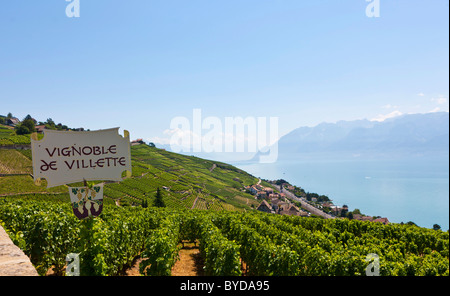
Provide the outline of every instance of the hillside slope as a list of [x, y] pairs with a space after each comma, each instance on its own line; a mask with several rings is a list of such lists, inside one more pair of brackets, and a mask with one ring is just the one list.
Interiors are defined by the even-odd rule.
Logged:
[[[258, 179], [243, 171], [227, 164], [190, 156], [185, 156], [142, 144], [131, 147], [132, 165], [132, 177], [119, 183], [107, 183], [104, 190], [105, 197], [113, 199], [115, 203], [122, 206], [135, 205], [141, 205], [145, 200], [149, 204], [153, 203], [154, 196], [158, 187], [162, 189], [164, 201], [169, 208], [247, 210], [259, 204], [253, 197], [242, 190], [245, 185], [257, 184]], [[0, 195], [11, 195], [25, 193], [62, 193], [67, 194], [67, 186], [60, 186], [47, 189], [45, 180], [40, 187], [34, 184], [32, 176], [31, 155], [30, 150], [6, 150], [0, 149]]]
[[135, 204], [147, 199], [151, 203], [157, 187], [164, 188], [165, 203], [169, 206], [175, 208], [220, 209], [249, 209], [257, 204], [253, 196], [242, 191], [244, 186], [258, 183], [256, 178], [233, 166], [227, 164], [195, 157], [181, 155], [142, 144], [131, 148], [133, 174], [131, 178], [117, 184], [110, 184], [106, 186], [105, 194], [113, 198], [121, 198], [121, 204], [128, 201]]

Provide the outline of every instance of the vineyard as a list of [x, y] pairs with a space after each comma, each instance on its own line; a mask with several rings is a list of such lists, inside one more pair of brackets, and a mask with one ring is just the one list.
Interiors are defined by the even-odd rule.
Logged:
[[[131, 147], [132, 163], [132, 177], [118, 183], [107, 183], [105, 187], [105, 196], [114, 199], [119, 206], [138, 206], [145, 202], [152, 203], [157, 188], [164, 188], [164, 199], [167, 206], [174, 209], [183, 209], [246, 210], [257, 207], [259, 203], [252, 196], [242, 190], [245, 185], [251, 185], [256, 183], [258, 179], [230, 165], [194, 157], [180, 155], [144, 145]], [[41, 185], [37, 186], [32, 177], [31, 150], [0, 149], [0, 195], [5, 195], [31, 193], [63, 193], [67, 191], [67, 186], [60, 186], [46, 189], [47, 182], [43, 180]], [[212, 173], [209, 169], [214, 165], [218, 166]], [[81, 186], [80, 182], [71, 186]]]
[[[28, 174], [32, 173], [32, 164], [30, 159], [18, 150], [3, 150], [0, 154], [0, 174]], [[20, 150], [23, 151], [25, 150]]]
[[[79, 253], [81, 275], [123, 275], [138, 261], [140, 274], [148, 276], [170, 275], [183, 245], [187, 242], [198, 244], [204, 274], [213, 276], [228, 275], [295, 276], [366, 275], [366, 269], [371, 262], [368, 255], [375, 254], [379, 257], [380, 275], [449, 275], [449, 233], [410, 225], [372, 223], [343, 219], [328, 220], [267, 214], [254, 210], [259, 202], [243, 190], [244, 186], [258, 183], [258, 179], [235, 167], [224, 163], [176, 154], [145, 145], [131, 147], [132, 163], [132, 176], [119, 183], [106, 183], [104, 187], [104, 206], [102, 214], [95, 219], [79, 221], [73, 214], [66, 185], [47, 189], [45, 180], [39, 185], [34, 184], [31, 174], [31, 154], [29, 150], [0, 150], [0, 223], [16, 245], [20, 247], [30, 259], [40, 275], [54, 274], [65, 275], [67, 253]], [[162, 192], [165, 208], [152, 207], [158, 187]], [[263, 186], [271, 185], [262, 181]]]
[[[239, 169], [230, 165], [203, 159], [181, 155], [144, 145], [131, 147], [132, 165], [132, 177], [118, 183], [108, 183], [105, 188], [105, 195], [118, 201], [121, 206], [133, 206], [140, 205], [145, 201], [151, 204], [157, 188], [164, 188], [164, 199], [167, 206], [174, 209], [250, 210], [252, 206], [257, 207], [259, 203], [249, 194], [242, 191], [245, 185], [256, 184], [258, 179]], [[209, 170], [215, 165], [214, 171]]]
[[81, 275], [121, 275], [137, 257], [142, 259], [139, 267], [141, 275], [170, 275], [183, 241], [198, 242], [206, 274], [213, 275], [311, 276], [364, 275], [369, 262], [365, 261], [368, 254], [378, 254], [380, 262], [380, 275], [388, 276], [403, 275], [449, 275], [449, 233], [407, 225], [377, 223], [335, 219], [331, 220], [275, 215], [252, 211], [248, 212], [130, 207], [117, 207], [112, 199], [106, 199], [103, 213], [96, 219], [80, 221], [73, 215], [69, 200], [65, 194], [57, 195], [35, 194], [0, 198], [0, 222], [12, 239], [30, 258], [39, 273], [44, 276], [51, 269], [56, 275], [64, 275], [66, 254], [79, 252], [81, 260]]
[[[15, 129], [1, 125], [0, 125], [0, 146], [24, 145], [30, 144], [31, 143], [29, 135], [17, 135], [14, 130]], [[42, 134], [38, 137], [42, 138]]]

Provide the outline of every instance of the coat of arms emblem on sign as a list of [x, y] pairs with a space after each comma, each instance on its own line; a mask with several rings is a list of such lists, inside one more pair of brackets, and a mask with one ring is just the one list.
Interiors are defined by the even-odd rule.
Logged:
[[91, 188], [87, 187], [70, 187], [69, 190], [72, 207], [74, 213], [79, 219], [83, 219], [97, 216], [101, 214], [103, 207], [103, 184], [99, 184], [101, 185], [96, 185]]

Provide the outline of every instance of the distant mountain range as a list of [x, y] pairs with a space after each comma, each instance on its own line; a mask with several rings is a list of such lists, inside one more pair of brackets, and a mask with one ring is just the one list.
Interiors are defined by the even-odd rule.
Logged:
[[[313, 127], [300, 127], [281, 137], [277, 143], [278, 147], [278, 160], [294, 160], [301, 159], [305, 160], [312, 159], [316, 160], [377, 159], [407, 159], [421, 157], [444, 159], [449, 159], [449, 112], [437, 112], [436, 113], [414, 114], [408, 114], [384, 120], [383, 122], [366, 120], [342, 121], [335, 123], [322, 123]], [[181, 152], [181, 154], [192, 155], [208, 159], [218, 159], [229, 163], [238, 162], [258, 162], [260, 156], [265, 152], [251, 153], [205, 153]], [[159, 147], [171, 151], [170, 145], [155, 144]]]
[[[278, 142], [278, 160], [292, 159], [341, 158], [345, 159], [350, 158], [394, 159], [416, 157], [432, 157], [448, 159], [449, 151], [449, 112], [437, 112], [424, 114], [410, 114], [388, 119], [382, 122], [365, 120], [347, 121], [340, 121], [336, 123], [322, 123], [314, 127], [300, 127], [280, 138]], [[254, 159], [258, 161], [258, 153]]]

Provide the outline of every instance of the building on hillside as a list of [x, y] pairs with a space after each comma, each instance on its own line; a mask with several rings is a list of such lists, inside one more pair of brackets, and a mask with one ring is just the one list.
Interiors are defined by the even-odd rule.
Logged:
[[304, 217], [308, 217], [311, 215], [307, 212], [302, 210], [300, 210], [300, 215], [299, 216]]
[[269, 198], [272, 199], [278, 198], [276, 199], [280, 198], [280, 195], [277, 193], [271, 193], [273, 194], [269, 194]]
[[364, 217], [360, 214], [353, 214], [353, 219], [356, 220], [361, 220], [362, 217]]
[[273, 194], [273, 189], [269, 187], [265, 187], [264, 190], [267, 194]]
[[15, 126], [19, 124], [20, 122], [20, 120], [18, 118], [14, 117], [6, 119], [6, 124], [10, 126]]
[[274, 198], [272, 199], [271, 200], [271, 204], [274, 211], [277, 212], [278, 210], [278, 206], [281, 201], [282, 200], [277, 199], [279, 198]]
[[46, 126], [44, 125], [36, 125], [35, 128], [37, 133], [43, 133], [46, 128]]
[[266, 200], [263, 200], [259, 206], [258, 206], [257, 210], [262, 211], [268, 213], [273, 213], [272, 208], [268, 203]]
[[390, 223], [388, 219], [389, 218], [378, 218], [376, 219], [375, 219], [371, 222], [379, 222], [385, 225], [389, 224]]
[[258, 191], [255, 185], [254, 185], [250, 187], [249, 190], [252, 195], [256, 195], [258, 192]]
[[348, 208], [345, 204], [343, 207], [335, 206], [337, 205], [333, 205], [328, 208], [330, 208], [332, 213], [336, 216], [340, 216], [342, 214], [346, 214], [348, 212]]
[[144, 143], [143, 139], [139, 139], [131, 141], [131, 146], [139, 145]]
[[354, 220], [364, 221], [368, 221], [372, 222], [373, 221], [373, 217], [369, 216], [365, 216], [358, 214], [354, 214], [353, 217]]
[[290, 206], [280, 212], [280, 214], [284, 215], [301, 216], [307, 216], [309, 215], [305, 212], [301, 210], [296, 206], [292, 204]]
[[385, 225], [387, 225], [391, 222], [387, 219], [389, 218], [376, 218], [369, 216], [365, 216], [358, 214], [354, 214], [353, 217], [354, 220], [364, 221], [375, 222], [379, 222]]
[[258, 193], [257, 191], [256, 197], [257, 195], [257, 199], [266, 199], [267, 197], [267, 193], [264, 191], [259, 191]]
[[291, 204], [287, 202], [283, 201], [279, 201], [277, 205], [277, 212], [278, 214], [282, 214], [283, 212], [288, 211]]
[[322, 203], [322, 206], [326, 208], [331, 208], [333, 205], [333, 203], [329, 202], [326, 202]]

